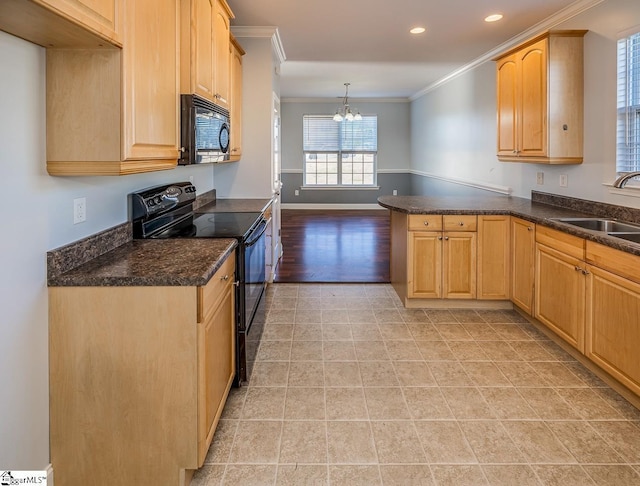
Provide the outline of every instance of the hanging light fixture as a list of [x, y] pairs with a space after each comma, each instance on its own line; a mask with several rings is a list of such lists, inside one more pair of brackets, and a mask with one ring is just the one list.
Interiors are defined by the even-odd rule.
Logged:
[[355, 114], [351, 109], [349, 105], [348, 98], [348, 90], [351, 83], [344, 83], [346, 89], [342, 107], [337, 110], [333, 118], [334, 121], [339, 122], [343, 121], [344, 118], [348, 121], [358, 120], [362, 120], [362, 117], [358, 110], [355, 110]]

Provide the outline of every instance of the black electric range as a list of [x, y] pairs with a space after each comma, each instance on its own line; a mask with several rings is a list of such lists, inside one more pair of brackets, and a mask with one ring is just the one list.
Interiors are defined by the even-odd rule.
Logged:
[[261, 212], [231, 212], [197, 213], [192, 210], [196, 195], [196, 188], [189, 181], [147, 188], [129, 195], [130, 209], [134, 238], [141, 239], [208, 238], [235, 238], [238, 242], [236, 253], [236, 287], [237, 359], [236, 386], [247, 380], [246, 357], [246, 339], [266, 286], [265, 257], [266, 231], [270, 223]]

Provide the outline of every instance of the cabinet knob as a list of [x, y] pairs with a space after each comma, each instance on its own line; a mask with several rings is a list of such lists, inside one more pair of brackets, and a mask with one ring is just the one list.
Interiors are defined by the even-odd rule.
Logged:
[[229, 279], [229, 275], [228, 274], [223, 276], [220, 279], [224, 281], [228, 280]]
[[530, 226], [528, 227], [527, 228], [528, 231], [532, 231], [534, 229]]
[[424, 221], [424, 226], [429, 226], [429, 222], [428, 221]]
[[443, 240], [443, 237], [442, 236], [438, 236], [438, 240]]
[[458, 222], [459, 226], [462, 226], [460, 227], [464, 226], [464, 222], [459, 222], [459, 224]]
[[444, 237], [445, 240], [449, 240], [449, 237], [447, 236]]

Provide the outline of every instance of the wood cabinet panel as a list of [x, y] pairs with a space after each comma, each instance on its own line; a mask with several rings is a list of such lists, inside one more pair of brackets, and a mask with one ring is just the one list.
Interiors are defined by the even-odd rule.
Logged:
[[444, 239], [443, 264], [443, 288], [442, 297], [446, 299], [476, 299], [476, 294], [477, 234], [471, 231], [461, 232], [444, 232]]
[[214, 102], [223, 107], [229, 109], [230, 95], [230, 19], [234, 17], [231, 11], [225, 0], [217, 0], [215, 13], [213, 22], [214, 30], [213, 51], [214, 49]]
[[102, 48], [111, 46], [122, 47], [122, 16], [123, 0], [2, 0], [0, 4], [0, 29], [11, 34], [47, 48]]
[[516, 118], [517, 114], [517, 68], [515, 55], [511, 55], [498, 61], [497, 66], [497, 126], [498, 130], [497, 149], [498, 156], [504, 155], [509, 156], [513, 156], [517, 151], [517, 133], [516, 131], [518, 126]]
[[519, 133], [520, 141], [518, 149], [519, 156], [537, 156], [544, 157], [548, 156], [547, 147], [547, 61], [548, 42], [546, 38], [534, 44], [527, 47], [517, 54], [517, 58], [520, 65], [520, 83], [519, 98], [520, 102], [519, 119]]
[[246, 53], [232, 35], [231, 40], [231, 56], [230, 117], [231, 128], [230, 135], [230, 160], [235, 161], [240, 159], [242, 155], [242, 113], [243, 93], [242, 89], [243, 81], [243, 65], [242, 56]]
[[586, 355], [606, 371], [636, 394], [640, 394], [640, 355], [638, 351], [640, 344], [640, 284], [634, 282], [593, 266], [589, 266], [587, 285], [589, 298], [588, 302], [586, 328]]
[[543, 226], [539, 225], [536, 227], [535, 238], [536, 242], [555, 249], [573, 257], [579, 260], [585, 260], [585, 240], [579, 237], [568, 234], [561, 231], [556, 230]]
[[442, 297], [442, 271], [443, 237], [441, 232], [411, 232], [409, 236], [408, 245], [408, 253], [410, 256], [408, 267], [408, 297], [413, 298], [438, 298]]
[[567, 254], [541, 244], [536, 244], [536, 258], [535, 317], [580, 351], [584, 353], [585, 292], [585, 262]]
[[533, 314], [535, 271], [535, 241], [536, 225], [528, 221], [513, 217], [511, 219], [511, 299], [516, 305], [529, 314]]
[[443, 227], [444, 231], [477, 231], [477, 215], [443, 215]]
[[443, 220], [442, 215], [408, 215], [408, 229], [411, 231], [441, 231], [443, 228], [442, 224]]
[[204, 301], [205, 319], [198, 326], [199, 338], [199, 373], [200, 401], [199, 432], [198, 451], [199, 465], [203, 464], [210, 446], [235, 375], [235, 321], [234, 286], [233, 269], [235, 265], [235, 258], [231, 257], [226, 261], [227, 268], [221, 268], [212, 279], [213, 285], [206, 285], [211, 290], [217, 293], [209, 293]]
[[478, 219], [478, 233], [477, 252], [478, 256], [477, 271], [477, 299], [506, 300], [510, 299], [510, 285], [511, 277], [510, 268], [511, 242], [510, 238], [511, 224], [511, 217], [502, 215], [480, 215]]

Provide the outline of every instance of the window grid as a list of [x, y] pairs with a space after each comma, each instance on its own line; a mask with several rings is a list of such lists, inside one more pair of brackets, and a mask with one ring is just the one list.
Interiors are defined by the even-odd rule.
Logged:
[[304, 182], [305, 186], [365, 187], [376, 185], [377, 139], [377, 115], [363, 115], [363, 121], [345, 121], [337, 123], [329, 115], [304, 115], [303, 120]]
[[640, 31], [618, 41], [618, 69], [617, 102], [618, 115], [617, 124], [617, 142], [616, 169], [617, 173], [636, 171], [640, 170]]

